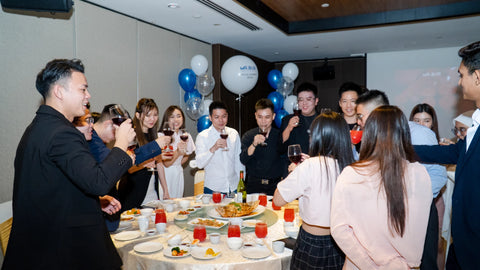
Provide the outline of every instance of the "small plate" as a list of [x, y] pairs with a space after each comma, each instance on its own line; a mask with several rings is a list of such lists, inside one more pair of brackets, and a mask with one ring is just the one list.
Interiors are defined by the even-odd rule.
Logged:
[[126, 241], [135, 239], [141, 236], [141, 232], [139, 231], [124, 231], [114, 235], [114, 239], [120, 241]]
[[190, 251], [189, 247], [185, 246], [177, 246], [181, 249], [187, 251], [187, 253], [181, 256], [174, 256], [173, 257], [171, 249], [175, 247], [169, 247], [164, 250], [163, 253], [165, 257], [174, 258], [181, 258], [189, 256], [191, 252]]
[[246, 258], [253, 259], [260, 259], [265, 258], [271, 255], [271, 252], [265, 247], [248, 247], [250, 248], [246, 248], [242, 249], [242, 256]]
[[188, 219], [188, 215], [177, 215], [176, 217], [175, 215], [175, 220], [179, 221], [183, 221], [187, 219]]
[[219, 229], [225, 226], [229, 222], [227, 222], [223, 220], [219, 220], [207, 218], [196, 218], [186, 223], [189, 225], [196, 226], [200, 219], [212, 222], [214, 221], [218, 223], [219, 226], [210, 226], [202, 224], [206, 227], [204, 228], [215, 229]]
[[146, 242], [135, 245], [133, 248], [134, 250], [135, 251], [139, 253], [151, 253], [155, 252], [160, 251], [163, 249], [163, 245], [161, 243], [155, 242]]
[[251, 228], [255, 228], [257, 222], [262, 222], [262, 220], [252, 219], [246, 219], [248, 220], [243, 220], [242, 226], [245, 227]]
[[[191, 249], [191, 254], [195, 259], [204, 260], [208, 260], [215, 259], [221, 256], [221, 254], [222, 254], [220, 249], [211, 247], [197, 247]], [[211, 248], [214, 252], [218, 254], [219, 255], [214, 256], [210, 255], [206, 255], [206, 250], [209, 248]]]

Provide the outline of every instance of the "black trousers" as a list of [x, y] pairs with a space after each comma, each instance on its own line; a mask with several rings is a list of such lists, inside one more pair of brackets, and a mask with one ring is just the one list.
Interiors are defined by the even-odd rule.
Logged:
[[458, 263], [455, 253], [454, 244], [452, 243], [449, 248], [449, 251], [447, 257], [446, 266], [446, 270], [461, 270], [461, 268], [459, 264]]
[[429, 217], [427, 228], [426, 236], [424, 245], [424, 249], [421, 261], [420, 269], [425, 270], [438, 270], [437, 260], [438, 248], [438, 238], [439, 232], [438, 217], [438, 213], [434, 201], [432, 201]]

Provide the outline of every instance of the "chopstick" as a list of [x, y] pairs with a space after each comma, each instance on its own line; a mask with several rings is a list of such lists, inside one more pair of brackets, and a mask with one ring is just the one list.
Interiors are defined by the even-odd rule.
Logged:
[[271, 253], [272, 253], [273, 257], [277, 257], [276, 253], [274, 252], [270, 245], [267, 244], [269, 243], [267, 243], [265, 238], [263, 238], [263, 242], [266, 247], [268, 248]]

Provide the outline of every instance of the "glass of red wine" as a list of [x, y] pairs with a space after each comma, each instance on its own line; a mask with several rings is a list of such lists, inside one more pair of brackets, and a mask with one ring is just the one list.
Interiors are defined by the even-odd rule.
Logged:
[[[165, 136], [169, 136], [172, 137], [174, 133], [174, 131], [170, 126], [168, 122], [165, 122], [162, 127], [162, 132]], [[167, 144], [165, 149], [164, 151], [165, 153], [172, 152], [172, 151], [169, 144]]]
[[185, 142], [187, 142], [189, 135], [188, 137], [188, 132], [184, 129], [182, 129], [179, 131], [180, 135], [180, 139]]
[[295, 103], [293, 107], [293, 112], [294, 116], [298, 116], [298, 118], [301, 114], [301, 110], [298, 104], [299, 103]]
[[361, 140], [363, 132], [361, 126], [357, 125], [355, 125], [350, 131], [350, 135], [352, 144], [358, 144]]
[[[227, 133], [225, 128], [223, 128], [220, 132], [220, 136], [221, 138], [226, 140], [228, 137], [228, 133]], [[222, 149], [224, 150], [222, 151], [227, 151], [229, 150], [228, 147], [226, 147]]]
[[301, 155], [302, 151], [301, 152], [301, 147], [299, 144], [295, 144], [293, 145], [289, 145], [288, 148], [288, 157], [291, 162], [296, 164], [300, 163], [301, 159]]
[[[120, 104], [116, 104], [112, 106], [109, 109], [113, 124], [119, 126], [126, 120], [131, 118], [127, 110]], [[133, 143], [128, 146], [127, 150], [129, 151], [133, 151], [136, 147], [136, 142], [134, 141]], [[133, 127], [133, 122], [132, 125]]]
[[[267, 129], [260, 127], [259, 126], [259, 131], [258, 131], [261, 136], [262, 134], [265, 138], [266, 140], [267, 133]], [[264, 142], [259, 145], [263, 146], [267, 146], [267, 144], [268, 143]]]

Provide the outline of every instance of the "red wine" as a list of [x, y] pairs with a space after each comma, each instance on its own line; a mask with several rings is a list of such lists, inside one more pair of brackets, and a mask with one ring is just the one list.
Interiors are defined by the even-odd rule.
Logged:
[[294, 109], [293, 112], [294, 112], [294, 116], [300, 116], [301, 115], [301, 111], [299, 108], [298, 110]]
[[293, 163], [298, 164], [301, 160], [301, 155], [295, 155], [293, 156], [289, 156], [289, 160]]
[[164, 135], [167, 136], [172, 136], [174, 133], [174, 131], [172, 130], [163, 130]]
[[265, 138], [267, 134], [267, 133], [268, 132], [259, 132], [259, 134], [264, 136]]
[[227, 139], [228, 138], [228, 134], [220, 134], [220, 137], [223, 139]]
[[127, 119], [122, 117], [121, 118], [115, 117], [117, 118], [112, 118], [112, 122], [116, 125], [119, 126]]
[[182, 141], [186, 142], [188, 139], [188, 135], [181, 135], [180, 138]]

